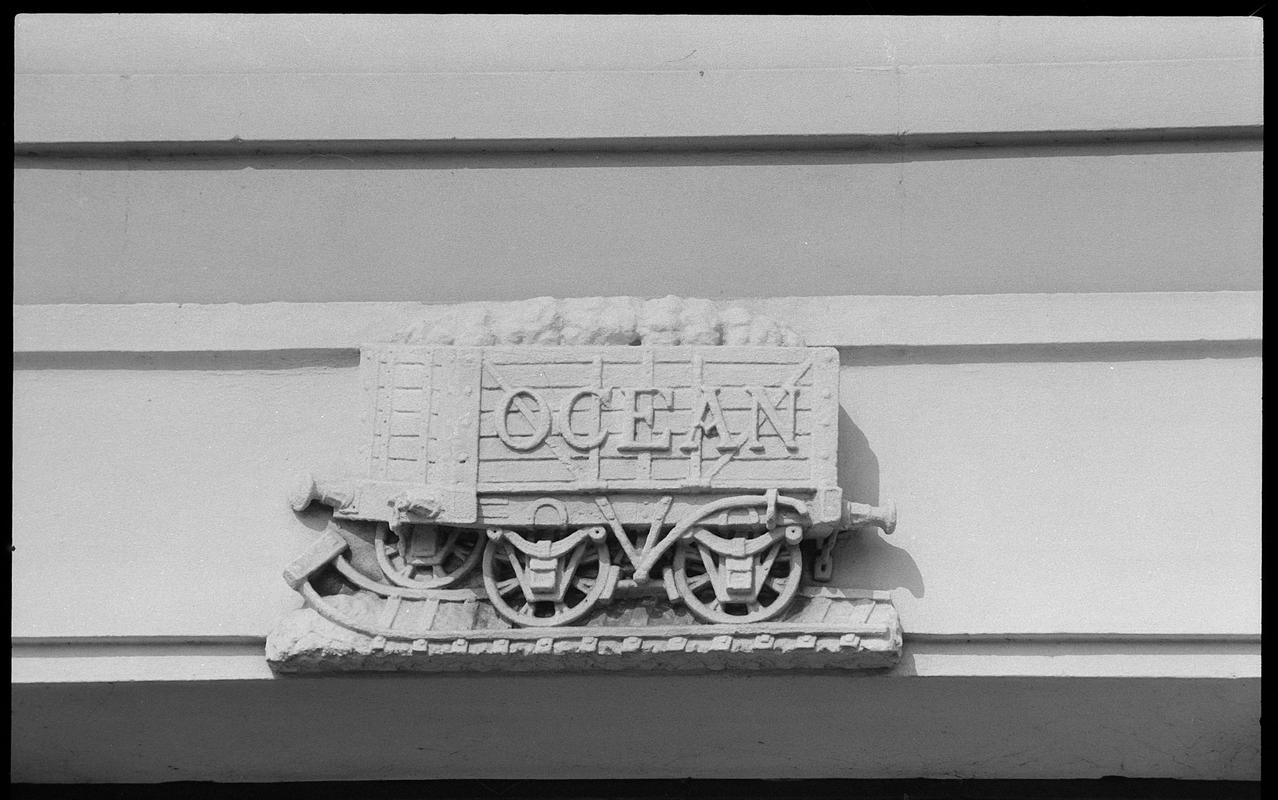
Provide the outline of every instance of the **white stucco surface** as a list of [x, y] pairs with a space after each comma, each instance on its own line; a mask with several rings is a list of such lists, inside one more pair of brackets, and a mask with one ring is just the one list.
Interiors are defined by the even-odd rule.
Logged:
[[1180, 17], [1041, 18], [1029, 17], [885, 17], [785, 16], [764, 20], [739, 16], [535, 15], [419, 15], [389, 18], [361, 14], [280, 16], [267, 21], [255, 15], [123, 14], [66, 19], [51, 15], [21, 15], [16, 24], [15, 70], [21, 74], [132, 73], [158, 74], [265, 73], [519, 72], [647, 69], [668, 71], [936, 64], [990, 64], [1183, 60], [1255, 57], [1263, 52], [1262, 20], [1254, 18], [1197, 19]]
[[[1159, 358], [1111, 351], [1025, 356], [1015, 350], [946, 354], [931, 364], [875, 355], [888, 363], [858, 366], [855, 351], [844, 355], [839, 479], [850, 497], [861, 501], [896, 500], [903, 516], [894, 538], [865, 532], [841, 546], [839, 584], [893, 590], [907, 628], [914, 633], [1258, 634], [1259, 626], [1260, 359], [1256, 356]], [[355, 451], [360, 409], [354, 356], [301, 354], [156, 355], [118, 359], [112, 367], [72, 354], [50, 368], [15, 372], [14, 634], [19, 636], [264, 635], [280, 610], [294, 600], [277, 574], [313, 533], [286, 508], [285, 488], [296, 471], [328, 468]], [[54, 563], [65, 588], [42, 592]], [[93, 558], [69, 556], [86, 547]]]
[[682, 295], [709, 297], [820, 295], [930, 295], [1024, 292], [1216, 291], [1260, 289], [1262, 160], [1259, 140], [1198, 143], [825, 153], [284, 156], [262, 158], [18, 159], [15, 175], [15, 301], [21, 303], [228, 302], [394, 300], [441, 302], [520, 299], [533, 296]]
[[886, 137], [927, 134], [968, 137], [992, 132], [1075, 131], [1261, 125], [1262, 31], [1259, 20], [1094, 19], [1090, 20], [796, 17], [791, 19], [653, 18], [420, 18], [403, 25], [382, 19], [320, 17], [275, 23], [234, 16], [159, 20], [135, 17], [81, 21], [38, 15], [18, 20], [15, 51], [16, 143], [275, 141], [581, 140], [590, 138], [856, 135]]

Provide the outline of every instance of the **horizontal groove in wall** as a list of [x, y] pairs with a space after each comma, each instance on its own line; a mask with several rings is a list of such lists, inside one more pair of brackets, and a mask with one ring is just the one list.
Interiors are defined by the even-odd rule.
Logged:
[[[1250, 358], [1262, 356], [1262, 342], [1255, 340], [1211, 342], [1195, 341], [1142, 343], [1116, 342], [1061, 344], [887, 347], [840, 346], [842, 367], [887, 366], [907, 364], [1046, 363], [1148, 361]], [[359, 363], [359, 350], [352, 348], [282, 350], [121, 352], [117, 351], [55, 351], [14, 353], [13, 369], [27, 371], [52, 370], [261, 371], [356, 368]]]
[[1260, 645], [1261, 634], [1237, 633], [1233, 634], [1215, 633], [1148, 634], [1079, 632], [1027, 633], [1020, 632], [998, 633], [944, 634], [910, 633], [906, 632], [905, 641], [914, 645], [933, 647], [938, 646], [965, 647], [970, 646], [1016, 646], [1034, 644], [1048, 644], [1102, 646], [1130, 646], [1199, 645]]
[[[973, 637], [907, 635], [902, 662], [886, 675], [899, 678], [1016, 676], [1045, 678], [1086, 677], [1248, 678], [1260, 675], [1260, 636], [1146, 636], [1078, 634], [1008, 634]], [[26, 637], [12, 639], [11, 660], [14, 684], [141, 681], [270, 680], [274, 678], [264, 658], [265, 639], [249, 637], [140, 637], [49, 639]], [[469, 679], [580, 679], [591, 677], [577, 673], [527, 676], [516, 673], [479, 673], [465, 676]], [[670, 677], [657, 673], [631, 673], [664, 680]], [[829, 677], [853, 676], [857, 673], [824, 673]], [[379, 673], [365, 673], [362, 677], [380, 678]]]
[[[734, 303], [794, 326], [809, 345], [849, 348], [849, 364], [900, 359], [899, 348], [931, 348], [932, 359], [1009, 359], [1005, 347], [1039, 348], [1011, 355], [1011, 360], [1092, 357], [1087, 352], [1120, 358], [1235, 357], [1255, 354], [1262, 335], [1262, 292], [1135, 293], [800, 297], [718, 301], [722, 307]], [[331, 365], [336, 351], [356, 349], [365, 342], [382, 341], [408, 326], [440, 319], [446, 312], [470, 304], [432, 305], [421, 303], [336, 302], [330, 303], [194, 304], [124, 304], [14, 305], [14, 353], [121, 353], [138, 354], [242, 351], [259, 353], [235, 364], [271, 364], [267, 351], [304, 351], [299, 358]], [[515, 304], [486, 304], [493, 315]], [[217, 356], [199, 356], [215, 367]]]
[[1264, 125], [1179, 128], [1073, 131], [1065, 130], [921, 134], [861, 135], [767, 135], [527, 139], [369, 140], [273, 140], [14, 142], [14, 157], [34, 158], [205, 157], [244, 157], [286, 155], [370, 156], [381, 155], [519, 153], [752, 153], [860, 150], [918, 151], [935, 150], [974, 150], [973, 156], [988, 148], [1070, 146], [1103, 144], [1243, 142], [1263, 146]]
[[16, 658], [36, 656], [44, 652], [64, 651], [70, 653], [133, 654], [154, 653], [161, 650], [174, 652], [202, 650], [232, 653], [248, 649], [256, 651], [265, 645], [265, 637], [204, 635], [188, 637], [172, 636], [72, 637], [11, 637], [12, 656]]
[[1263, 129], [1247, 129], [1234, 135], [1140, 136], [994, 136], [980, 142], [958, 138], [868, 138], [858, 143], [838, 137], [757, 138], [697, 140], [682, 142], [624, 140], [530, 143], [519, 141], [471, 143], [407, 142], [396, 148], [396, 143], [198, 143], [197, 148], [179, 143], [116, 143], [67, 148], [55, 145], [39, 149], [15, 146], [14, 167], [16, 171], [167, 173], [180, 174], [252, 171], [339, 172], [382, 172], [514, 170], [681, 169], [791, 167], [828, 167], [923, 164], [936, 162], [1174, 156], [1263, 153]]
[[[1145, 634], [1080, 632], [1033, 633], [925, 634], [906, 632], [904, 641], [911, 646], [964, 648], [979, 646], [983, 648], [998, 647], [1014, 648], [1028, 645], [1095, 646], [1115, 648], [1156, 647], [1175, 645], [1196, 646], [1248, 647], [1261, 644], [1261, 634], [1223, 633]], [[41, 649], [74, 648], [96, 648], [105, 651], [121, 648], [216, 647], [259, 647], [265, 645], [266, 637], [217, 635], [183, 636], [133, 636], [77, 636], [65, 637], [18, 636], [10, 638], [15, 657], [28, 656]]]
[[1229, 341], [1108, 342], [971, 345], [840, 347], [842, 366], [886, 366], [904, 364], [1043, 363], [1149, 361], [1250, 358], [1262, 356], [1262, 343], [1258, 340]]
[[[203, 781], [182, 781], [159, 784], [117, 783], [110, 785], [116, 796], [140, 800], [171, 800], [178, 797], [197, 797], [203, 800], [277, 800], [281, 797], [303, 796], [311, 800], [347, 800], [353, 796], [368, 800], [401, 800], [430, 797], [457, 800], [489, 800], [506, 797], [527, 800], [584, 800], [598, 798], [641, 800], [696, 797], [705, 800], [801, 800], [898, 800], [911, 798], [933, 800], [1010, 800], [1022, 798], [1049, 798], [1053, 800], [1145, 800], [1152, 797], [1179, 800], [1259, 800], [1263, 795], [1259, 780], [1197, 780], [1112, 776], [1101, 778], [1000, 779], [996, 778], [746, 778], [538, 779], [516, 778], [263, 782], [218, 783]], [[99, 800], [108, 794], [101, 785], [18, 783], [13, 786], [15, 795], [26, 800]]]
[[359, 352], [357, 348], [328, 349], [181, 351], [126, 352], [108, 351], [23, 352], [14, 354], [14, 370], [99, 370], [218, 371], [225, 370], [264, 371], [325, 368], [353, 368], [359, 365]]

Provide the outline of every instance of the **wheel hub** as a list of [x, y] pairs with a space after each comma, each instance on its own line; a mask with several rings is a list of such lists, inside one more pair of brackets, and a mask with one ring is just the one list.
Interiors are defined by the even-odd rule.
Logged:
[[723, 591], [719, 599], [725, 602], [745, 602], [757, 599], [758, 589], [755, 580], [755, 559], [749, 556], [743, 557], [729, 556], [724, 559], [724, 570]]
[[532, 601], [552, 601], [558, 599], [562, 595], [561, 584], [562, 572], [559, 559], [550, 558], [530, 557], [527, 563], [527, 600]]

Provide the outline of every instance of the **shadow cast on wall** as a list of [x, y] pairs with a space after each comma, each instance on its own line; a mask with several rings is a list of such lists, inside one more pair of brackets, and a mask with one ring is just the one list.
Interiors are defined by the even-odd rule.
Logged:
[[[836, 573], [833, 584], [842, 587], [871, 590], [905, 589], [917, 598], [923, 597], [925, 592], [923, 577], [914, 559], [902, 548], [889, 544], [883, 533], [873, 528], [846, 533], [835, 549]], [[839, 424], [839, 455], [838, 478], [846, 500], [877, 505], [881, 502], [879, 461], [863, 431], [852, 421], [846, 409], [841, 408]], [[908, 509], [905, 519], [908, 527]]]

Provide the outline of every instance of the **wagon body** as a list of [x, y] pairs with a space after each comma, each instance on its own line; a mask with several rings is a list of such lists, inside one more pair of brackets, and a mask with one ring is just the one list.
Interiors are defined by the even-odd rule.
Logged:
[[[805, 529], [814, 536], [831, 532], [844, 509], [836, 475], [838, 428], [838, 355], [833, 348], [652, 346], [620, 347], [472, 347], [378, 344], [361, 349], [361, 376], [366, 407], [361, 459], [367, 471], [337, 516], [393, 522], [430, 522], [459, 527], [574, 528], [589, 524], [647, 528], [658, 515], [671, 522], [726, 496], [761, 495], [772, 490], [806, 504]], [[759, 511], [739, 508], [712, 521], [728, 526], [758, 524]]]

